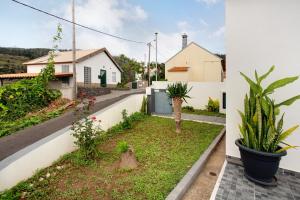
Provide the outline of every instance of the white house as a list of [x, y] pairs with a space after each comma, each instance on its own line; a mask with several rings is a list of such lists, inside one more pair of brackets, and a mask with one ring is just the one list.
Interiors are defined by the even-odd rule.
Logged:
[[[121, 82], [121, 76], [122, 70], [114, 60], [112, 56], [105, 47], [101, 49], [83, 50], [76, 50], [76, 77], [78, 85], [80, 86], [107, 87], [105, 86], [111, 87], [117, 85], [118, 82]], [[54, 57], [55, 71], [56, 81], [51, 81], [50, 85], [52, 88], [59, 89], [62, 93], [63, 97], [71, 99], [73, 90], [72, 86], [73, 76], [72, 51], [66, 51], [62, 52], [57, 52]], [[29, 78], [37, 76], [41, 71], [42, 69], [46, 67], [48, 61], [49, 55], [47, 55], [24, 63], [23, 64], [27, 66], [27, 73], [13, 74], [4, 74], [0, 75], [1, 82], [5, 79], [12, 79]]]

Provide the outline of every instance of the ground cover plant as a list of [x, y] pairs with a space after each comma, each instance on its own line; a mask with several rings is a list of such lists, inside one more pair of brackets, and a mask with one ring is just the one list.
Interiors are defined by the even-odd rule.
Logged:
[[[121, 123], [109, 130], [98, 146], [100, 157], [93, 162], [87, 165], [79, 165], [74, 162], [74, 156], [76, 152], [66, 155], [52, 166], [41, 171], [27, 181], [21, 183], [12, 189], [0, 194], [0, 199], [18, 199], [22, 198], [27, 199], [107, 199], [151, 199], [156, 200], [165, 199], [168, 194], [186, 173], [218, 134], [224, 126], [188, 121], [182, 121], [182, 131], [179, 135], [175, 131], [175, 125], [171, 119], [148, 116], [140, 113], [136, 113], [128, 117], [133, 125], [130, 129], [125, 129]], [[119, 169], [118, 166], [121, 151], [115, 146], [125, 141], [134, 148], [136, 157], [139, 164], [136, 169], [128, 170]], [[124, 144], [121, 146], [128, 146]]]
[[0, 119], [0, 138], [14, 133], [25, 128], [36, 125], [43, 122], [61, 115], [71, 108], [75, 106], [74, 102], [67, 99], [57, 99], [49, 104], [48, 106], [38, 111], [29, 113], [25, 116], [20, 118], [13, 121], [1, 121]]
[[191, 106], [186, 106], [182, 108], [182, 113], [192, 114], [201, 115], [213, 116], [220, 117], [226, 117], [226, 114], [217, 112], [212, 112], [207, 110], [201, 109], [195, 109]]

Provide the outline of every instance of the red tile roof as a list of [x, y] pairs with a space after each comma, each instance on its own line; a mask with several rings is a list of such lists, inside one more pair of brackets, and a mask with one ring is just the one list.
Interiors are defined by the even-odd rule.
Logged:
[[[8, 79], [12, 78], [10, 79], [17, 78], [31, 78], [35, 77], [39, 75], [38, 73], [17, 73], [15, 74], [0, 74], [0, 79]], [[68, 77], [73, 76], [73, 73], [55, 73], [55, 76], [58, 77]]]
[[184, 67], [180, 66], [182, 67], [173, 67], [168, 70], [168, 72], [184, 72], [188, 71], [188, 67]]

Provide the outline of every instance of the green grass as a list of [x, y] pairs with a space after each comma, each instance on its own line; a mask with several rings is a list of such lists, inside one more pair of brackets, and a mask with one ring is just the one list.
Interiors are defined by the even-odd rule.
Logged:
[[0, 54], [0, 74], [5, 73], [17, 73], [26, 72], [26, 68], [22, 63], [29, 60], [29, 58], [28, 57], [11, 55], [4, 54]]
[[183, 108], [182, 111], [182, 113], [192, 114], [199, 115], [205, 115], [209, 116], [224, 117], [225, 119], [226, 115], [226, 114], [221, 113], [217, 112], [212, 112], [205, 110], [198, 109], [194, 109], [194, 111], [193, 111]]
[[[38, 172], [35, 176], [0, 195], [0, 199], [17, 199], [26, 192], [26, 199], [121, 199], [125, 200], [136, 199], [152, 199], [154, 200], [165, 199], [168, 194], [176, 185], [219, 133], [223, 126], [187, 121], [182, 121], [182, 133], [179, 134], [175, 133], [175, 124], [172, 119], [153, 117], [146, 117], [134, 123], [132, 129], [125, 130], [117, 132], [118, 128], [114, 129], [112, 136], [99, 145], [101, 156], [95, 161], [88, 165], [79, 165], [74, 162], [77, 152], [72, 153], [67, 155], [50, 167]], [[118, 165], [120, 154], [116, 149], [117, 144], [121, 141], [125, 141], [133, 147], [136, 156], [139, 163], [137, 169], [131, 170], [119, 170]], [[49, 179], [44, 177], [48, 172], [52, 175]], [[56, 166], [64, 166], [62, 170], [58, 170]], [[42, 177], [46, 178], [42, 181], [38, 181]]]

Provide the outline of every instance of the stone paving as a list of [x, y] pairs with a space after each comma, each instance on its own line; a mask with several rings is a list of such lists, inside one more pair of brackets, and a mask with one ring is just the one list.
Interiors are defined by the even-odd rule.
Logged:
[[300, 173], [296, 173], [280, 169], [276, 176], [278, 180], [278, 185], [275, 187], [268, 187], [262, 186], [255, 184], [244, 177], [243, 167], [232, 163], [227, 163], [221, 182], [216, 195], [216, 200], [278, 200], [300, 200]]

